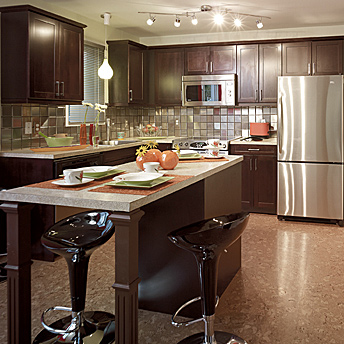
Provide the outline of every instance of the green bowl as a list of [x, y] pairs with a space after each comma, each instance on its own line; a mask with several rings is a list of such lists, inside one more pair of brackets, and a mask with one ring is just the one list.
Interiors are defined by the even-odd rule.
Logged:
[[73, 137], [48, 137], [46, 138], [45, 139], [48, 146], [49, 147], [58, 147], [67, 146], [71, 146], [73, 139]]

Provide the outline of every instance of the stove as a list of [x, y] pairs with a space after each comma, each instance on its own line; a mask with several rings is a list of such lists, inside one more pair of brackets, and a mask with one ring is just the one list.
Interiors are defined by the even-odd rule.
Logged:
[[[207, 139], [205, 138], [179, 138], [175, 140], [173, 140], [173, 145], [178, 144], [181, 150], [194, 150], [195, 152], [202, 153], [206, 153], [207, 149], [208, 148], [204, 148], [207, 146]], [[229, 154], [229, 147], [230, 141], [235, 139], [239, 137], [234, 137], [226, 140], [220, 140], [219, 142], [220, 154]]]

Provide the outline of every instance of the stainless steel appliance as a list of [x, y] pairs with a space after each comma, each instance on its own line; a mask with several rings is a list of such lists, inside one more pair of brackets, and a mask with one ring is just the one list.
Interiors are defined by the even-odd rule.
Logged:
[[278, 188], [277, 215], [284, 218], [289, 216], [336, 220], [343, 226], [343, 198], [344, 156], [343, 133], [343, 75], [330, 76], [278, 77]]
[[[208, 145], [207, 142], [207, 138], [200, 138], [194, 137], [196, 138], [181, 138], [174, 140], [173, 139], [172, 145], [178, 144], [181, 150], [193, 150], [201, 154], [205, 154], [207, 152], [207, 148], [204, 148]], [[219, 154], [226, 155], [230, 154], [229, 153], [229, 147], [230, 141], [238, 138], [239, 137], [235, 137], [225, 140], [220, 140], [219, 143]]]
[[235, 74], [230, 74], [228, 75], [202, 75], [182, 76], [182, 102], [183, 106], [235, 106]]

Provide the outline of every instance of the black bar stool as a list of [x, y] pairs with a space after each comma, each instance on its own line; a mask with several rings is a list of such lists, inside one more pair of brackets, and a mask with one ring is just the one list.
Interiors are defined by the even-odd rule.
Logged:
[[[91, 210], [93, 211], [83, 212], [64, 219], [58, 222], [43, 234], [41, 241], [44, 246], [51, 251], [65, 258], [68, 266], [69, 273], [71, 300], [71, 308], [58, 306], [52, 307], [44, 311], [41, 318], [41, 321], [44, 328], [36, 337], [33, 343], [72, 343], [76, 344], [87, 343], [107, 344], [115, 342], [115, 316], [109, 313], [100, 311], [88, 312], [84, 312], [85, 304], [88, 265], [91, 254], [100, 246], [109, 240], [116, 230], [113, 221], [108, 217], [112, 214], [107, 211], [103, 211]], [[48, 326], [45, 320], [45, 315], [52, 311], [66, 311], [71, 312], [71, 315], [63, 318]]]
[[[189, 343], [196, 344], [247, 344], [246, 341], [232, 334], [218, 331], [214, 332], [215, 310], [218, 302], [217, 291], [217, 285], [218, 263], [222, 252], [239, 238], [243, 232], [247, 224], [250, 214], [242, 212], [208, 219], [195, 223], [172, 232], [168, 234], [168, 238], [176, 245], [192, 253], [196, 259], [200, 278], [201, 296], [189, 301], [182, 305], [172, 317], [172, 324], [177, 327], [189, 325], [199, 321], [204, 321], [205, 325], [205, 331], [188, 337], [178, 343], [183, 344]], [[175, 319], [181, 310], [193, 302], [201, 300], [202, 312], [202, 318], [192, 320], [183, 322], [176, 322]]]

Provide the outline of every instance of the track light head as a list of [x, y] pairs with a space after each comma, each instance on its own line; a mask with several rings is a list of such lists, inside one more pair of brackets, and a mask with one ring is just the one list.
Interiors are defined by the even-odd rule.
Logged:
[[238, 18], [237, 17], [234, 21], [234, 25], [239, 28], [240, 26], [241, 28], [242, 23], [240, 19]]
[[174, 25], [176, 28], [180, 27], [181, 23], [180, 24], [180, 19], [177, 15], [174, 23]]
[[153, 16], [151, 14], [147, 21], [147, 25], [151, 26], [155, 22], [156, 18]]
[[192, 20], [191, 21], [193, 25], [197, 25], [198, 23], [198, 21], [195, 14], [192, 16]]
[[256, 21], [257, 27], [259, 29], [263, 28], [264, 25], [263, 24], [261, 19]]
[[220, 13], [218, 13], [214, 15], [214, 20], [215, 24], [220, 25], [222, 25], [224, 21], [224, 18], [222, 14]]

